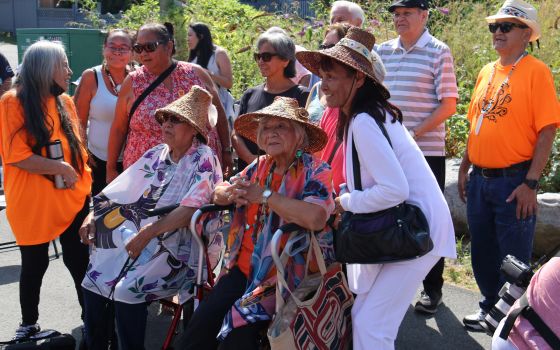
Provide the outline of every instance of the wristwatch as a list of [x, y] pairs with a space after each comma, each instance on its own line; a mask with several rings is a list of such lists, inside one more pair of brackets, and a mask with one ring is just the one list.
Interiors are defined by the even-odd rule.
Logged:
[[273, 191], [267, 188], [263, 191], [262, 196], [261, 204], [267, 204], [268, 198], [272, 195]]
[[528, 186], [531, 190], [534, 190], [538, 189], [539, 182], [538, 180], [534, 180], [525, 178], [523, 181], [524, 184]]

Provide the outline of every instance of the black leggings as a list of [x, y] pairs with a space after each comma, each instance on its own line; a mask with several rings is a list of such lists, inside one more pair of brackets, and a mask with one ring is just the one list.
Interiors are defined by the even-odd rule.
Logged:
[[223, 350], [255, 350], [259, 348], [259, 334], [262, 330], [267, 328], [269, 321], [261, 321], [241, 327], [235, 329], [231, 331], [223, 342], [220, 344], [216, 338], [219, 332], [224, 318], [226, 314], [231, 308], [234, 302], [244, 294], [248, 280], [236, 265], [230, 272], [222, 277], [208, 296], [197, 308], [190, 321], [185, 332], [178, 341], [178, 348], [182, 350], [214, 350], [218, 349]]
[[[49, 264], [49, 259], [48, 250], [50, 242], [34, 245], [19, 246], [21, 255], [21, 268], [19, 289], [20, 293], [20, 302], [23, 324], [30, 325], [37, 323], [39, 314], [38, 309], [41, 285], [43, 277]], [[80, 286], [85, 274], [89, 260], [89, 256], [88, 247], [80, 242], [78, 231], [85, 218], [89, 212], [89, 198], [86, 198], [83, 208], [79, 211], [71, 224], [59, 237], [63, 252], [63, 262], [70, 272], [74, 281], [75, 287], [78, 294], [78, 299], [83, 311], [83, 300]]]

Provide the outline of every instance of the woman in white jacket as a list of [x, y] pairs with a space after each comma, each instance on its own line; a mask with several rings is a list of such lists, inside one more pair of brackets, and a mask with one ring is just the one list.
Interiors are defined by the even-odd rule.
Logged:
[[[374, 35], [353, 26], [346, 36], [332, 48], [319, 51], [297, 53], [297, 59], [308, 69], [322, 78], [322, 91], [325, 97], [327, 106], [340, 108], [337, 137], [343, 140], [345, 159], [344, 163], [348, 192], [335, 199], [339, 210], [356, 213], [369, 213], [384, 210], [406, 201], [421, 208], [429, 223], [430, 235], [435, 247], [427, 254], [414, 260], [383, 264], [349, 264], [347, 269], [350, 289], [357, 295], [352, 311], [354, 349], [393, 349], [399, 326], [403, 319], [408, 307], [424, 277], [441, 257], [456, 258], [454, 231], [448, 207], [434, 176], [415, 142], [402, 124], [402, 113], [388, 101], [390, 95], [383, 85], [376, 80], [372, 66], [375, 59], [370, 53], [375, 41]], [[357, 149], [363, 190], [355, 190], [352, 157], [352, 141]], [[382, 122], [392, 143], [392, 148], [376, 121]]]

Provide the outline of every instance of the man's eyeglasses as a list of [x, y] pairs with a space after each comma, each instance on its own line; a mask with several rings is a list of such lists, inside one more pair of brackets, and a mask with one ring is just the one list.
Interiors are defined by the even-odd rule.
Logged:
[[164, 44], [164, 43], [160, 41], [156, 41], [154, 42], [150, 42], [143, 44], [137, 44], [133, 45], [132, 49], [138, 54], [142, 53], [142, 51], [145, 51], [149, 53], [154, 52], [160, 44]]
[[122, 54], [129, 53], [131, 50], [131, 48], [127, 46], [125, 47], [120, 47], [106, 46], [106, 48], [115, 54]]
[[502, 33], [508, 33], [515, 27], [521, 28], [523, 29], [528, 28], [528, 26], [523, 24], [519, 24], [510, 22], [497, 22], [495, 23], [491, 23], [488, 25], [490, 33], [496, 33], [497, 29], [499, 28]]
[[264, 52], [262, 53], [255, 53], [253, 54], [255, 61], [257, 61], [258, 62], [261, 58], [263, 62], [270, 62], [273, 56], [280, 56], [279, 54], [275, 53]]
[[177, 124], [186, 123], [186, 120], [182, 118], [177, 117], [176, 115], [170, 114], [164, 114], [158, 118], [158, 122], [161, 124], [166, 123], [164, 122], [169, 122], [173, 124]]
[[319, 47], [320, 50], [323, 50], [331, 48], [335, 46], [335, 44], [320, 44]]

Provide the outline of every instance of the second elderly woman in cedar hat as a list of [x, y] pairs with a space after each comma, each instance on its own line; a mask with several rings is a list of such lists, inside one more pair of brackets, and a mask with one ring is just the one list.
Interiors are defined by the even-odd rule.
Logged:
[[[261, 331], [267, 328], [275, 311], [275, 297], [276, 269], [271, 258], [270, 242], [274, 232], [285, 223], [296, 223], [306, 230], [294, 237], [308, 236], [308, 231], [318, 232], [317, 237], [327, 262], [333, 262], [332, 233], [326, 223], [334, 207], [330, 166], [312, 155], [323, 148], [326, 142], [326, 135], [321, 129], [310, 122], [307, 111], [299, 107], [297, 100], [285, 97], [277, 97], [272, 104], [260, 110], [240, 116], [235, 123], [236, 132], [257, 144], [265, 153], [244, 169], [228, 183], [216, 187], [213, 198], [214, 203], [222, 205], [233, 204], [237, 206], [229, 234], [226, 255], [227, 273], [221, 277], [209, 297], [200, 304], [192, 318], [181, 341], [180, 349], [215, 349], [221, 341], [220, 349], [258, 349]], [[302, 280], [305, 268], [304, 252], [293, 252], [293, 256], [288, 259], [286, 270], [293, 276], [292, 283], [297, 284]]]

